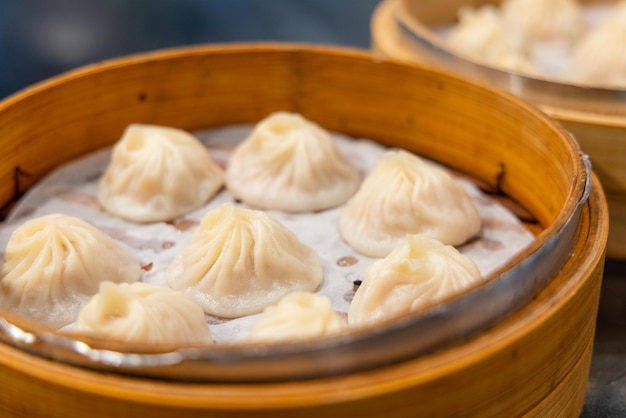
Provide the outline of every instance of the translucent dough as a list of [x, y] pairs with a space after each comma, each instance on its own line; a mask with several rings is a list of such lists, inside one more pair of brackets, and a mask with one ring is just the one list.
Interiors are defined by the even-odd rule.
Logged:
[[117, 282], [134, 282], [140, 279], [141, 269], [139, 261], [132, 255], [123, 249], [110, 237], [90, 224], [77, 218], [57, 214], [53, 214], [27, 221], [13, 232], [4, 253], [4, 260], [0, 272], [0, 306], [21, 315], [29, 317], [53, 327], [61, 327], [74, 321], [82, 307], [98, 291], [99, 283], [106, 280]]
[[302, 212], [322, 210], [343, 204], [357, 189], [360, 181], [359, 171], [340, 152], [330, 135], [320, 127], [297, 114], [282, 112], [277, 112], [258, 123], [253, 131], [245, 141], [239, 145], [231, 157], [226, 176], [227, 189], [237, 198], [255, 208]]
[[540, 41], [558, 42], [567, 45], [575, 41], [585, 30], [584, 14], [581, 7], [575, 0], [505, 0], [502, 4], [501, 8], [504, 27], [509, 31], [509, 35], [516, 39], [515, 43], [529, 47], [535, 42]]
[[224, 180], [222, 170], [211, 159], [206, 148], [194, 137], [185, 131], [173, 128], [149, 125], [130, 124], [114, 148], [111, 161], [100, 180], [97, 197], [100, 204], [109, 212], [124, 219], [139, 223], [167, 221], [186, 214], [200, 207], [216, 194], [223, 185]]
[[323, 279], [323, 270], [320, 259], [312, 249], [301, 243], [293, 233], [267, 214], [261, 211], [238, 208], [231, 204], [224, 204], [208, 212], [186, 246], [175, 259], [166, 272], [167, 282], [172, 288], [183, 291], [192, 297], [207, 313], [221, 317], [232, 318], [261, 312], [267, 306], [277, 302], [283, 296], [296, 290], [315, 291]]
[[444, 245], [438, 241], [423, 235], [407, 236], [404, 243], [383, 259], [377, 261], [368, 268], [362, 283], [355, 294], [348, 311], [348, 321], [351, 326], [371, 323], [391, 318], [417, 310], [456, 294], [468, 288], [482, 280], [480, 271], [473, 261], [459, 252], [454, 247]]
[[597, 28], [588, 32], [573, 49], [571, 63], [572, 73], [575, 80], [599, 85], [614, 86], [626, 86], [626, 3], [622, 3], [617, 13]]
[[212, 338], [202, 309], [185, 294], [168, 288], [144, 283], [122, 284], [103, 282], [99, 291], [81, 311], [72, 331], [85, 333], [102, 338], [126, 342], [160, 344], [193, 345], [211, 343]]
[[247, 339], [251, 341], [268, 341], [291, 340], [331, 335], [347, 329], [347, 321], [333, 310], [330, 299], [327, 297], [308, 292], [294, 292], [282, 298], [278, 304], [270, 306], [265, 309], [263, 317], [254, 324]]
[[423, 233], [450, 245], [460, 245], [476, 234], [480, 230], [481, 222], [479, 214], [471, 198], [461, 185], [449, 175], [447, 171], [405, 151], [390, 151], [383, 155], [374, 169], [370, 172], [355, 195], [348, 202], [339, 217], [339, 230], [343, 239], [359, 252], [372, 257], [384, 257], [403, 241], [407, 234]]

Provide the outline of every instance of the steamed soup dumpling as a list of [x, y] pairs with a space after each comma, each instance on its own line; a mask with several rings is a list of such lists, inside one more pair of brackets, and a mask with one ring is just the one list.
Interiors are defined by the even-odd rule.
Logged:
[[14, 231], [6, 247], [0, 273], [0, 306], [21, 315], [29, 317], [53, 327], [61, 327], [74, 321], [80, 310], [97, 291], [100, 283], [106, 280], [121, 282], [134, 282], [140, 279], [141, 269], [139, 261], [107, 235], [90, 224], [80, 219], [63, 215], [55, 214], [41, 217], [26, 222]]
[[441, 167], [428, 163], [415, 155], [404, 151], [390, 151], [383, 155], [374, 169], [366, 178], [357, 192], [348, 202], [340, 215], [339, 222], [340, 236], [352, 247], [363, 254], [374, 257], [384, 257], [403, 241], [407, 234], [423, 233], [450, 245], [460, 245], [479, 232], [481, 224], [480, 216], [470, 196], [456, 180]]
[[283, 210], [293, 212], [303, 212], [327, 209], [344, 203], [357, 190], [360, 180], [359, 171], [341, 153], [330, 134], [316, 124], [297, 114], [284, 112], [277, 112], [258, 123], [247, 139], [238, 146], [231, 157], [226, 176], [227, 189], [236, 197], [254, 208]]
[[348, 323], [352, 326], [367, 324], [391, 318], [408, 313], [441, 301], [466, 289], [482, 281], [481, 273], [475, 263], [452, 246], [448, 246], [424, 235], [407, 236], [404, 243], [392, 251], [386, 258], [376, 261], [366, 271], [362, 283], [355, 294], [348, 311]]
[[72, 331], [84, 333], [102, 338], [119, 341], [138, 343], [189, 345], [211, 343], [212, 339], [203, 311], [193, 300], [183, 293], [169, 288], [139, 282], [131, 284], [107, 282], [101, 283], [99, 291], [86, 305], [81, 311], [76, 322], [73, 326]]
[[150, 125], [133, 124], [128, 126], [122, 137], [114, 147], [112, 158], [99, 183], [97, 198], [100, 204], [109, 212], [124, 219], [139, 223], [165, 221], [184, 215], [200, 207], [216, 194], [223, 185], [223, 171], [212, 160], [206, 148], [192, 135], [180, 129]]
[[617, 86], [622, 87], [626, 86], [626, 2], [621, 5], [622, 10], [598, 27], [588, 32], [573, 49], [571, 62], [572, 76], [575, 80], [598, 85]]
[[574, 0], [505, 0], [501, 5], [503, 23], [510, 36], [516, 39], [516, 43], [528, 46], [535, 42], [542, 42], [561, 43], [565, 45], [569, 45], [582, 35], [585, 29], [584, 15], [581, 6]]
[[506, 34], [496, 7], [492, 5], [486, 5], [476, 9], [469, 7], [463, 7], [459, 10], [458, 15], [459, 22], [455, 26], [449, 34], [448, 41], [451, 46], [461, 52], [475, 58], [487, 58], [495, 53], [499, 53], [500, 49], [506, 48]]
[[269, 215], [261, 211], [240, 208], [228, 203], [207, 212], [186, 246], [175, 259], [166, 272], [167, 281], [172, 288], [183, 291], [192, 297], [207, 313], [221, 317], [232, 318], [262, 312], [265, 307], [277, 302], [282, 296], [297, 290], [314, 291], [322, 281], [323, 271], [320, 258], [312, 249], [300, 242], [293, 233]]
[[527, 73], [538, 73], [539, 69], [534, 65], [521, 46], [516, 44], [509, 36], [500, 16], [498, 9], [492, 5], [484, 5], [478, 8], [462, 7], [458, 14], [459, 22], [451, 31], [447, 40], [451, 47], [473, 59], [505, 69]]
[[284, 297], [276, 304], [266, 308], [262, 318], [254, 323], [247, 338], [250, 341], [270, 341], [293, 340], [315, 337], [320, 337], [338, 333], [347, 328], [346, 319], [333, 310], [330, 299], [328, 297], [308, 292], [294, 292]]

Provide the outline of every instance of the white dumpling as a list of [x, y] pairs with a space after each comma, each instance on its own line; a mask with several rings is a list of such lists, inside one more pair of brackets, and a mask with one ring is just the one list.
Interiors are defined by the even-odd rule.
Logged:
[[261, 211], [240, 208], [228, 203], [207, 212], [186, 246], [181, 251], [166, 271], [167, 282], [172, 288], [183, 291], [192, 297], [207, 313], [221, 317], [232, 318], [262, 312], [265, 307], [277, 302], [282, 296], [297, 290], [315, 291], [323, 279], [323, 270], [319, 256], [312, 249], [300, 242], [293, 233], [269, 215]]
[[200, 207], [216, 194], [223, 185], [224, 177], [222, 170], [212, 160], [206, 148], [192, 135], [180, 129], [150, 125], [132, 124], [127, 127], [122, 137], [114, 146], [111, 160], [99, 183], [97, 197], [100, 204], [110, 213], [127, 220], [140, 223], [167, 221], [186, 214]]
[[406, 236], [405, 242], [386, 257], [373, 263], [366, 271], [362, 283], [355, 294], [348, 311], [348, 323], [352, 326], [367, 324], [391, 318], [417, 310], [456, 294], [480, 282], [482, 277], [475, 263], [452, 246], [448, 246], [424, 235]]
[[622, 11], [618, 13], [598, 27], [588, 32], [573, 49], [571, 61], [571, 70], [573, 79], [577, 81], [609, 86], [626, 86], [626, 2], [621, 7]]
[[448, 37], [448, 41], [450, 46], [465, 54], [475, 58], [486, 59], [495, 55], [499, 55], [504, 51], [509, 50], [512, 46], [508, 44], [506, 32], [501, 20], [498, 9], [492, 5], [485, 5], [479, 8], [463, 7], [459, 9], [458, 16], [458, 22], [451, 31]]
[[458, 12], [459, 23], [450, 31], [448, 42], [452, 48], [472, 59], [501, 68], [514, 71], [535, 74], [541, 72], [532, 62], [523, 49], [510, 38], [502, 22], [498, 9], [492, 5], [485, 5], [479, 8], [463, 7]]
[[293, 292], [284, 297], [275, 305], [270, 306], [265, 309], [263, 317], [254, 323], [247, 338], [248, 341], [274, 341], [291, 340], [332, 335], [347, 329], [347, 323], [344, 317], [335, 312], [328, 297], [308, 292]]
[[384, 257], [404, 240], [407, 234], [423, 233], [450, 245], [460, 245], [479, 232], [481, 225], [480, 216], [470, 196], [461, 185], [443, 168], [426, 162], [417, 156], [405, 151], [389, 151], [380, 158], [376, 167], [370, 172], [355, 195], [348, 202], [339, 217], [339, 229], [341, 237], [352, 247], [363, 254], [374, 257]]
[[574, 0], [504, 0], [501, 7], [503, 23], [510, 36], [516, 39], [516, 43], [522, 44], [527, 46], [535, 42], [546, 42], [570, 44], [583, 34], [585, 27], [584, 15], [581, 6]]
[[496, 7], [492, 5], [486, 5], [476, 9], [469, 7], [463, 7], [459, 9], [458, 16], [458, 22], [451, 31], [448, 37], [448, 41], [451, 47], [472, 57], [483, 58], [492, 54], [494, 50], [500, 50], [505, 42], [506, 36]]
[[237, 147], [231, 157], [226, 175], [227, 188], [236, 198], [255, 208], [300, 212], [322, 210], [343, 204], [357, 189], [360, 181], [360, 172], [341, 153], [330, 134], [316, 124], [297, 114], [284, 112], [277, 112], [258, 123], [248, 138]]
[[53, 327], [61, 327], [74, 321], [80, 310], [98, 290], [100, 282], [107, 280], [118, 282], [134, 282], [140, 279], [141, 269], [139, 261], [131, 254], [118, 245], [112, 238], [83, 220], [65, 215], [53, 214], [27, 221], [13, 232], [6, 247], [0, 273], [0, 306], [21, 315], [29, 317]]
[[119, 341], [138, 343], [189, 345], [198, 345], [212, 342], [211, 334], [202, 309], [184, 293], [168, 288], [139, 282], [131, 284], [116, 284], [112, 282], [102, 282], [99, 291], [81, 311], [76, 322], [72, 328], [72, 332], [79, 332], [102, 338]]

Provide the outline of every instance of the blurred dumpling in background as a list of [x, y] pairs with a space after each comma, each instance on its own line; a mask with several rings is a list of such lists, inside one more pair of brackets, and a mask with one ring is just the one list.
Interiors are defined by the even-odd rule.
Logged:
[[460, 53], [468, 56], [468, 58], [510, 70], [532, 73], [539, 71], [525, 54], [523, 48], [513, 42], [504, 26], [498, 9], [492, 5], [485, 5], [478, 8], [464, 7], [460, 8], [458, 14], [458, 24], [453, 27], [447, 39], [450, 46]]
[[102, 282], [99, 291], [86, 305], [81, 311], [71, 331], [84, 333], [97, 337], [126, 342], [152, 344], [169, 344], [181, 346], [212, 343], [211, 334], [202, 309], [185, 294], [168, 288], [144, 283], [122, 284]]
[[347, 321], [333, 310], [330, 299], [327, 297], [308, 292], [294, 292], [284, 297], [275, 305], [270, 306], [265, 309], [263, 317], [254, 323], [247, 338], [248, 341], [270, 341], [293, 340], [331, 335], [347, 329]]
[[589, 31], [572, 50], [571, 66], [572, 78], [576, 81], [595, 85], [618, 86], [626, 86], [626, 2], [622, 2], [605, 22], [596, 28]]
[[223, 185], [223, 171], [212, 160], [206, 148], [192, 135], [180, 129], [150, 125], [132, 124], [127, 127], [122, 137], [114, 146], [111, 160], [99, 183], [97, 197], [100, 204], [109, 212], [124, 219], [139, 223], [167, 221], [186, 214], [200, 207], [216, 194]]
[[344, 203], [356, 190], [361, 180], [359, 170], [350, 163], [341, 153], [330, 134], [321, 127], [298, 114], [283, 112], [277, 112], [260, 121], [246, 140], [238, 146], [231, 157], [226, 176], [227, 188], [234, 196], [252, 207], [263, 209], [273, 209], [294, 212], [306, 212], [327, 209]]
[[209, 314], [221, 317], [233, 318], [262, 312], [265, 307], [277, 302], [281, 297], [296, 290], [315, 291], [323, 280], [323, 270], [320, 258], [312, 249], [300, 242], [293, 233], [269, 215], [261, 211], [238, 208], [228, 203], [207, 212], [189, 241], [169, 267], [166, 273], [167, 282], [172, 288], [183, 291], [189, 295]]
[[469, 194], [445, 169], [425, 161], [415, 155], [405, 151], [389, 151], [380, 158], [376, 167], [370, 172], [355, 195], [348, 202], [339, 217], [339, 229], [341, 237], [352, 247], [363, 254], [374, 257], [384, 257], [405, 240], [407, 234], [423, 233], [450, 245], [460, 245], [479, 232], [481, 225], [480, 216]]
[[0, 273], [0, 307], [31, 318], [53, 327], [61, 327], [74, 321], [80, 310], [97, 291], [102, 281], [133, 282], [140, 280], [141, 268], [139, 261], [131, 254], [123, 249], [110, 237], [90, 224], [80, 219], [63, 215], [54, 214], [41, 217], [26, 222], [14, 231], [6, 247]]
[[507, 37], [497, 8], [493, 5], [485, 5], [476, 9], [466, 6], [460, 8], [458, 12], [458, 22], [451, 31], [449, 35], [448, 40], [451, 46], [460, 52], [465, 53], [471, 56], [485, 58], [498, 54], [503, 50], [509, 49], [511, 46], [507, 44]]
[[366, 270], [365, 276], [350, 305], [348, 313], [348, 323], [352, 326], [367, 324], [391, 318], [414, 311], [440, 301], [474, 285], [482, 280], [481, 273], [473, 261], [451, 246], [446, 246], [436, 240], [423, 235], [406, 236], [404, 243], [385, 258], [377, 261]]
[[503, 24], [510, 36], [516, 44], [528, 48], [536, 41], [560, 43], [564, 45], [569, 45], [582, 35], [585, 29], [584, 15], [581, 5], [574, 0], [504, 0], [501, 6]]

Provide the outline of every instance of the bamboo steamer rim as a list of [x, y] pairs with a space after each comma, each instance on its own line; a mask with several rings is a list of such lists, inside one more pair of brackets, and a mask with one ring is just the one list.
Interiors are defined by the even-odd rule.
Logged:
[[[514, 96], [505, 94], [487, 84], [470, 82], [450, 73], [426, 66], [410, 66], [401, 61], [389, 60], [372, 61], [371, 56], [366, 52], [347, 49], [294, 44], [245, 44], [192, 47], [160, 51], [112, 60], [78, 69], [29, 88], [12, 96], [0, 103], [0, 115], [25, 102], [74, 80], [85, 79], [132, 67], [147, 66], [157, 62], [173, 62], [207, 55], [218, 56], [238, 56], [254, 54], [271, 54], [289, 57], [296, 60], [307, 58], [315, 59], [331, 57], [340, 61], [365, 63], [387, 69], [401, 69], [405, 71], [435, 73], [447, 82], [465, 86], [473, 91], [480, 90], [491, 97], [504, 96], [511, 105], [516, 106], [559, 133], [562, 139], [568, 142], [570, 154], [569, 160], [572, 165], [573, 177], [565, 204], [553, 221], [524, 252], [513, 259], [494, 276], [499, 276], [526, 260], [531, 255], [539, 253], [548, 246], [556, 245], [554, 238], [559, 237], [566, 227], [571, 226], [568, 233], [573, 235], [581, 207], [586, 203], [590, 187], [591, 177], [588, 164], [577, 145], [561, 127], [538, 110]], [[22, 331], [43, 338], [44, 344], [54, 339], [56, 334], [50, 330], [25, 318], [20, 318], [8, 312], [0, 311], [5, 320], [5, 338], [8, 330], [14, 337]], [[316, 352], [323, 352], [333, 347], [346, 343], [346, 336], [340, 336], [320, 340], [316, 342], [276, 344], [278, 355], [290, 354], [315, 346]], [[350, 338], [364, 338], [368, 336], [381, 334], [380, 327], [370, 327], [366, 329], [353, 331]], [[387, 328], [412, 321], [415, 315], [408, 315], [389, 322]], [[267, 348], [253, 345], [252, 350], [253, 355], [267, 354]], [[444, 305], [452, 301], [466, 298], [469, 293], [475, 293], [475, 288], [457, 297], [444, 301]], [[23, 339], [23, 334], [16, 339], [32, 350], [34, 346]], [[105, 349], [120, 349], [116, 344], [106, 344]], [[137, 352], [144, 352], [145, 347], [139, 347]], [[52, 356], [60, 356], [58, 350]], [[0, 130], [3, 128], [0, 116]], [[224, 123], [235, 122], [226, 119]], [[98, 344], [98, 340], [93, 340], [94, 344]], [[64, 341], [62, 346], [68, 343]]]

